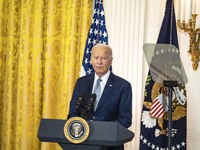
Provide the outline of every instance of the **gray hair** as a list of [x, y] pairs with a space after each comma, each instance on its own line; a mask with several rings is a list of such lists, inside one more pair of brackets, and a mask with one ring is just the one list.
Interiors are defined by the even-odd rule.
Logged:
[[[109, 50], [109, 54], [110, 54], [112, 58], [112, 49], [109, 45], [100, 43], [97, 44], [93, 46], [92, 50], [97, 47], [100, 47], [105, 48]], [[92, 51], [91, 50], [91, 52], [92, 52]]]

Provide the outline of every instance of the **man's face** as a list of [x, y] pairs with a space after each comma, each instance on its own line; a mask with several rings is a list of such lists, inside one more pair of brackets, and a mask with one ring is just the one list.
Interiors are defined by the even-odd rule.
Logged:
[[110, 52], [108, 48], [106, 47], [95, 47], [92, 51], [91, 59], [91, 63], [96, 73], [99, 77], [101, 77], [106, 74], [109, 69], [110, 65], [111, 67], [112, 61], [112, 57]]

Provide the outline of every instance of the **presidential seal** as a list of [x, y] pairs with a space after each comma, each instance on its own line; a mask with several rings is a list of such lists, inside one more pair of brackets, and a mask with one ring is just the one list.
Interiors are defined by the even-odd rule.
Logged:
[[64, 126], [64, 133], [66, 137], [71, 143], [78, 144], [83, 142], [88, 138], [90, 130], [89, 127], [88, 123], [83, 118], [77, 117], [73, 117], [66, 121], [65, 125]]

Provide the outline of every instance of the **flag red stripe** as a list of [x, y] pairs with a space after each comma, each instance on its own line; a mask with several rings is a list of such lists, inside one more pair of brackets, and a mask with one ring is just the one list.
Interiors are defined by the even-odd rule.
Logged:
[[158, 118], [162, 117], [164, 114], [164, 107], [163, 106], [158, 99], [156, 99], [152, 102], [154, 103], [152, 104], [150, 112], [153, 117]]

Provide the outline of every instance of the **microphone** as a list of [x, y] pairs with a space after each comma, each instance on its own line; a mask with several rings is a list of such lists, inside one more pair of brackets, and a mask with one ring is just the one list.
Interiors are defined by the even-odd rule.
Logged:
[[80, 111], [80, 108], [82, 104], [83, 99], [85, 96], [85, 94], [83, 93], [81, 94], [80, 95], [76, 103], [76, 110], [79, 111]]
[[87, 105], [86, 105], [85, 109], [85, 113], [83, 117], [84, 119], [86, 117], [89, 112], [93, 109], [95, 100], [96, 100], [96, 94], [92, 93], [94, 94], [91, 94], [90, 98]]

